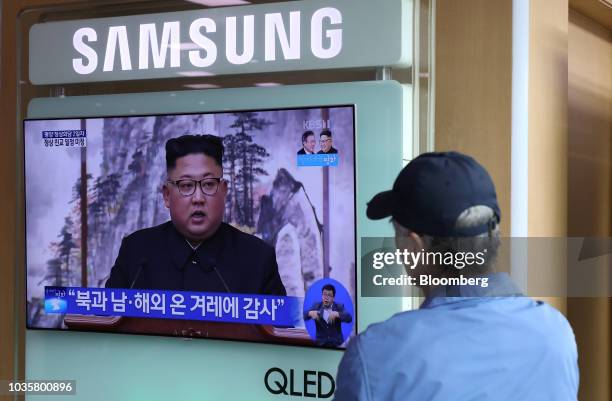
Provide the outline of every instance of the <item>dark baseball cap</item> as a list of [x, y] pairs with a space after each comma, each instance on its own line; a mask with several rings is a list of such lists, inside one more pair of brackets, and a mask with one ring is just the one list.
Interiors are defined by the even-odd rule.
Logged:
[[391, 216], [401, 225], [419, 234], [444, 237], [457, 237], [474, 236], [489, 231], [489, 223], [464, 229], [457, 229], [454, 224], [461, 213], [471, 207], [481, 205], [490, 207], [494, 212], [499, 223], [501, 215], [493, 182], [486, 170], [471, 157], [457, 152], [432, 152], [420, 155], [403, 168], [396, 179], [391, 190], [382, 192], [373, 197], [367, 205], [367, 217], [375, 220]]

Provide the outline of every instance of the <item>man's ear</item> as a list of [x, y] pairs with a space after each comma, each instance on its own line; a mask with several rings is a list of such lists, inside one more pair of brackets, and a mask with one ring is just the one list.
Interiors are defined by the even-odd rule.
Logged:
[[163, 198], [164, 200], [164, 204], [166, 208], [169, 208], [170, 198], [170, 192], [169, 183], [165, 183], [162, 187]]
[[395, 240], [395, 244], [397, 249], [403, 250], [405, 249], [409, 251], [413, 250], [415, 246], [415, 244], [412, 240], [411, 235], [407, 233], [401, 233], [396, 231]]
[[414, 242], [417, 246], [416, 249], [421, 250], [419, 249], [424, 249], [424, 243], [423, 239], [420, 235], [416, 233], [411, 231], [409, 234], [409, 236]]
[[219, 183], [219, 190], [223, 196], [226, 196], [228, 191], [228, 181], [224, 179]]
[[418, 251], [424, 248], [424, 242], [422, 237], [418, 234], [412, 231], [405, 228], [398, 223], [393, 220], [393, 224], [395, 231], [395, 241], [397, 249], [405, 249], [409, 251]]

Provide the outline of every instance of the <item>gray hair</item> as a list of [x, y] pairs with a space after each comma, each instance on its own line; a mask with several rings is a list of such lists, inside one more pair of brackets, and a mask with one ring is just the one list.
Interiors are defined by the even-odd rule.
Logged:
[[[501, 241], [499, 223], [494, 211], [490, 207], [482, 205], [477, 205], [464, 210], [457, 218], [455, 224], [455, 229], [468, 229], [477, 226], [488, 225], [488, 231], [475, 236], [465, 237], [441, 237], [418, 234], [421, 235], [427, 252], [446, 254], [450, 253], [454, 255], [467, 252], [476, 253], [482, 252], [486, 255], [484, 259], [484, 264], [480, 265], [476, 268], [465, 269], [465, 271], [458, 269], [444, 269], [444, 275], [452, 276], [460, 273], [466, 275], [472, 274], [477, 275], [494, 271]], [[394, 220], [393, 221], [397, 234], [401, 236], [407, 236], [410, 230]], [[436, 266], [442, 268], [447, 266]]]
[[455, 254], [461, 252], [484, 252], [486, 255], [484, 264], [477, 269], [469, 269], [462, 274], [470, 274], [470, 270], [472, 273], [479, 274], [493, 271], [497, 258], [501, 241], [499, 224], [494, 211], [490, 207], [482, 205], [477, 205], [464, 210], [457, 218], [455, 224], [455, 228], [460, 229], [466, 229], [487, 224], [488, 231], [475, 236], [465, 237], [448, 237], [424, 236], [424, 241], [429, 251], [448, 252]]

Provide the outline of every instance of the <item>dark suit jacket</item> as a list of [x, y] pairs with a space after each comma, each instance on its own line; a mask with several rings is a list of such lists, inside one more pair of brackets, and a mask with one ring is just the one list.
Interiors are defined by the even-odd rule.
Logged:
[[287, 295], [279, 275], [274, 249], [259, 238], [242, 232], [223, 222], [216, 233], [204, 242], [194, 251], [170, 221], [158, 226], [137, 231], [123, 239], [119, 253], [106, 284], [107, 288], [129, 288], [134, 283], [133, 288], [214, 292], [227, 292], [255, 294]]
[[307, 154], [304, 148], [302, 148], [296, 153], [299, 155], [303, 155]]
[[333, 147], [332, 146], [328, 152], [324, 152], [323, 150], [318, 151], [317, 154], [336, 154], [339, 152]]
[[352, 322], [352, 316], [347, 312], [346, 312], [343, 304], [333, 303], [330, 309], [339, 313], [339, 318], [329, 325], [324, 319], [324, 308], [322, 302], [314, 303], [308, 311], [304, 313], [304, 321], [310, 319], [307, 312], [316, 311], [319, 313], [319, 319], [315, 320], [316, 330], [316, 343], [321, 346], [336, 347], [343, 343], [343, 338], [341, 328], [341, 322], [348, 323]]

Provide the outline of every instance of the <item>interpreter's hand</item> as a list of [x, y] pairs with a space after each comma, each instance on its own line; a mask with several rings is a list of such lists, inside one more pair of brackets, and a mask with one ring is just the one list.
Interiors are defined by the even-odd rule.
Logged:
[[329, 317], [328, 319], [330, 323], [332, 323], [337, 319], [339, 319], [339, 313], [336, 311], [332, 311], [331, 313], [330, 311]]
[[318, 311], [313, 311], [315, 310], [308, 312], [308, 316], [312, 319], [317, 320], [319, 320], [319, 315]]

